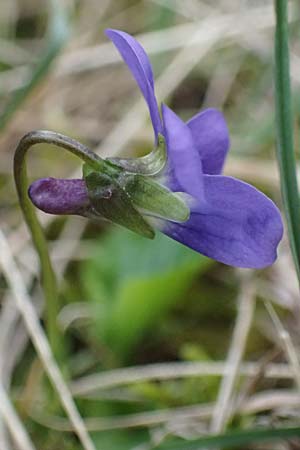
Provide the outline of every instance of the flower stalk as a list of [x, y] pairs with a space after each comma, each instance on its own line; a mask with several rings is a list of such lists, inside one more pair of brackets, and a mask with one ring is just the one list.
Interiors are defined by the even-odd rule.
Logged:
[[41, 269], [41, 277], [42, 285], [45, 297], [47, 318], [46, 320], [50, 344], [55, 357], [60, 361], [61, 349], [61, 333], [57, 324], [57, 316], [59, 308], [58, 292], [56, 278], [51, 262], [45, 236], [36, 214], [35, 209], [28, 197], [28, 183], [26, 165], [26, 156], [29, 149], [34, 145], [43, 143], [52, 144], [61, 147], [77, 156], [90, 166], [105, 173], [116, 170], [113, 165], [105, 161], [86, 147], [78, 142], [66, 136], [50, 131], [34, 131], [25, 135], [18, 144], [15, 154], [14, 161], [14, 177], [20, 205], [26, 222], [31, 234], [33, 242], [39, 257]]
[[279, 165], [282, 195], [287, 223], [289, 239], [299, 283], [300, 283], [300, 206], [299, 195], [296, 171], [296, 160], [294, 150], [293, 125], [293, 117], [291, 97], [290, 72], [289, 49], [288, 14], [288, 4], [287, 0], [275, 0], [276, 27], [275, 34], [275, 87], [276, 109], [277, 133], [277, 157]]

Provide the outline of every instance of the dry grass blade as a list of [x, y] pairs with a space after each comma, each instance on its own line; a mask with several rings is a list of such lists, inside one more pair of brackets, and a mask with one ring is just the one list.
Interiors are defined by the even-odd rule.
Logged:
[[3, 420], [3, 416], [2, 418], [0, 413], [0, 448], [4, 450], [11, 450], [11, 447], [9, 442], [8, 441], [9, 437], [8, 435], [8, 431]]
[[222, 379], [219, 393], [211, 423], [211, 431], [215, 433], [223, 431], [232, 411], [232, 402], [231, 400], [235, 382], [239, 371], [239, 367], [241, 363], [252, 321], [255, 307], [255, 289], [253, 280], [248, 276], [242, 280], [241, 290], [238, 305], [238, 314], [236, 320], [235, 326], [226, 364], [226, 373]]
[[267, 310], [273, 322], [277, 332], [282, 344], [283, 349], [286, 353], [288, 362], [289, 362], [294, 378], [296, 384], [299, 390], [300, 388], [300, 363], [298, 358], [297, 351], [293, 343], [290, 335], [281, 322], [275, 310], [272, 305], [269, 301], [265, 301], [264, 303]]
[[48, 341], [40, 324], [38, 318], [29, 298], [21, 275], [16, 265], [4, 234], [0, 230], [0, 264], [12, 292], [15, 298], [16, 304], [23, 319], [36, 350], [39, 355], [45, 370], [55, 389], [56, 390], [73, 427], [85, 450], [95, 450], [94, 444], [88, 434], [83, 421], [77, 409], [74, 401], [52, 354]]
[[[224, 14], [217, 13], [210, 17], [203, 19], [149, 32], [134, 36], [142, 44], [149, 54], [161, 53], [172, 50], [176, 50], [180, 51], [191, 47], [195, 58], [200, 57], [202, 47], [211, 39], [211, 35], [220, 30], [222, 39], [222, 45], [224, 45], [224, 40], [230, 38], [236, 39], [240, 43], [241, 37], [249, 36], [253, 36], [253, 29], [257, 30], [257, 32], [274, 26], [274, 21], [273, 8], [268, 6], [254, 8], [246, 12], [240, 12]], [[63, 76], [88, 70], [93, 70], [108, 65], [120, 62], [120, 56], [116, 53], [112, 53], [110, 43], [105, 43], [100, 45], [72, 51], [59, 62], [56, 73], [57, 76]], [[292, 20], [296, 20], [295, 16]]]
[[[10, 432], [16, 445], [19, 450], [35, 450], [35, 447], [30, 438], [20, 419], [17, 414], [8, 396], [1, 382], [0, 383], [0, 413], [2, 416], [6, 425]], [[5, 446], [0, 442], [1, 446], [1, 450], [6, 450]]]
[[[158, 409], [154, 411], [148, 411], [136, 413], [117, 415], [110, 417], [89, 417], [85, 418], [85, 426], [90, 431], [104, 431], [143, 427], [151, 427], [163, 424], [168, 424], [181, 423], [179, 425], [190, 424], [193, 419], [197, 419], [199, 424], [199, 419], [206, 421], [211, 418], [214, 410], [214, 404], [203, 404], [199, 405], [195, 405], [171, 408], [167, 409]], [[281, 390], [280, 392], [276, 391], [267, 391], [254, 395], [243, 403], [238, 409], [238, 413], [249, 415], [268, 411], [269, 410], [278, 410], [282, 405], [296, 409], [299, 405], [300, 395], [293, 390]], [[35, 421], [49, 428], [60, 431], [72, 431], [72, 426], [68, 420], [60, 417], [47, 415], [42, 411], [38, 409], [31, 413]]]
[[[191, 377], [214, 376], [224, 376], [228, 373], [226, 363], [218, 361], [212, 362], [186, 362], [164, 363], [159, 363], [105, 371], [80, 378], [74, 381], [71, 385], [71, 390], [74, 396], [85, 396], [94, 395], [97, 391], [135, 383], [144, 382], [154, 380], [167, 380]], [[287, 364], [268, 364], [265, 369], [264, 374], [266, 378], [281, 379], [291, 379], [293, 376]], [[255, 376], [259, 367], [259, 363], [244, 362], [239, 367], [239, 375], [248, 376]]]

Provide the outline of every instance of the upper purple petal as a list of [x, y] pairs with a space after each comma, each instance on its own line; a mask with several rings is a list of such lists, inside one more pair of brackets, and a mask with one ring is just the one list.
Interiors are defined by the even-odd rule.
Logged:
[[144, 97], [148, 105], [155, 135], [157, 138], [157, 134], [162, 132], [162, 125], [156, 98], [155, 96], [154, 87], [153, 74], [150, 62], [146, 53], [143, 48], [133, 37], [126, 33], [118, 30], [108, 29], [104, 32], [112, 41], [117, 48], [123, 59], [128, 66], [131, 72], [139, 86]]
[[215, 109], [208, 109], [199, 113], [189, 120], [187, 124], [192, 133], [195, 145], [201, 157], [202, 161], [203, 172], [206, 174], [221, 174], [230, 143], [228, 129], [224, 118], [221, 112]]
[[167, 222], [163, 225], [163, 232], [174, 239], [207, 256], [229, 265], [247, 268], [262, 268], [272, 264], [276, 258], [276, 250], [283, 233], [283, 227], [281, 217], [278, 209], [270, 199], [253, 187], [241, 181], [230, 177], [209, 175], [203, 175], [206, 204], [199, 202], [197, 206], [192, 208], [190, 219], [182, 224]]
[[162, 105], [162, 111], [164, 127], [164, 133], [166, 138], [167, 150], [167, 183], [169, 188], [174, 191], [183, 191], [198, 198], [203, 198], [202, 162], [198, 152], [195, 146], [193, 136], [188, 126], [169, 108], [165, 105]]
[[55, 214], [73, 214], [84, 215], [84, 213], [88, 208], [90, 203], [86, 186], [84, 180], [78, 179], [65, 179], [45, 178], [43, 179], [38, 179], [30, 185], [28, 192], [30, 198], [34, 205], [46, 213]]

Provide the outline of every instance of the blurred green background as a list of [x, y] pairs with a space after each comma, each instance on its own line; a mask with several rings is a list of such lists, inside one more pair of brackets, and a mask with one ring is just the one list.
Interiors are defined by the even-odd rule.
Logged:
[[[288, 333], [294, 353], [299, 354], [299, 297], [290, 252], [285, 237], [280, 247], [278, 261], [270, 268], [261, 271], [237, 270], [212, 261], [159, 234], [152, 242], [107, 223], [100, 225], [74, 217], [66, 218], [41, 215], [60, 285], [61, 310], [57, 320], [62, 330], [63, 365], [75, 398], [97, 447], [102, 450], [148, 450], [171, 434], [186, 439], [198, 437], [209, 431], [220, 404], [221, 381], [228, 360], [238, 354], [237, 373], [229, 395], [233, 414], [214, 431], [234, 430], [248, 427], [298, 425], [300, 420], [294, 374], [289, 365], [289, 356], [280, 338], [280, 329], [274, 325], [264, 303], [270, 301]], [[62, 1], [28, 0], [1, 0], [0, 13], [0, 220], [36, 307], [42, 314], [43, 302], [38, 283], [38, 263], [18, 206], [12, 175], [13, 151], [22, 135], [33, 129], [50, 129], [76, 138], [105, 156], [146, 154], [152, 147], [152, 132], [146, 107], [135, 84], [117, 52], [103, 34], [106, 27], [121, 29], [135, 35], [144, 46], [153, 64], [158, 99], [165, 102], [185, 120], [206, 107], [216, 107], [224, 112], [231, 133], [231, 150], [224, 172], [254, 184], [281, 206], [279, 183], [275, 157], [274, 97], [273, 86], [273, 10], [271, 1], [235, 0], [66, 0]], [[45, 379], [43, 369], [14, 310], [6, 281], [1, 278], [0, 344], [0, 377], [38, 450], [65, 450], [81, 448]], [[45, 176], [68, 177], [80, 174], [80, 166], [76, 158], [44, 145], [36, 148], [28, 159], [30, 180]], [[300, 66], [299, 1], [290, 2], [291, 66], [295, 115], [295, 138], [299, 157]], [[287, 440], [279, 443], [244, 446], [239, 449], [296, 449], [300, 442]], [[6, 429], [0, 425], [1, 450], [14, 449]], [[244, 334], [244, 341], [235, 334], [239, 326]], [[128, 374], [119, 368], [134, 367]]]

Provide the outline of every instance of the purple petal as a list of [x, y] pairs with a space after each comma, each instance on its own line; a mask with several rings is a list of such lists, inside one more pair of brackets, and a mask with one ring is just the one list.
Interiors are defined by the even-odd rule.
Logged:
[[203, 171], [206, 174], [217, 175], [221, 173], [230, 143], [228, 129], [224, 117], [220, 111], [213, 109], [208, 109], [196, 115], [186, 123], [187, 124], [192, 133], [195, 145], [202, 159]]
[[165, 234], [197, 251], [218, 261], [234, 266], [248, 268], [262, 268], [272, 264], [276, 258], [276, 250], [283, 233], [283, 226], [279, 211], [272, 201], [253, 187], [243, 182], [230, 177], [209, 175], [203, 175], [206, 204], [199, 202], [197, 206], [192, 208], [190, 220], [182, 224], [166, 222], [162, 230]]
[[84, 215], [84, 212], [89, 208], [89, 201], [87, 189], [84, 180], [78, 179], [64, 179], [46, 178], [37, 180], [30, 185], [28, 192], [30, 199], [36, 207], [47, 213], [54, 214], [73, 214]]
[[162, 111], [164, 126], [164, 133], [166, 138], [167, 148], [168, 164], [167, 183], [170, 189], [174, 191], [184, 191], [194, 196], [199, 199], [203, 197], [203, 190], [202, 167], [201, 159], [195, 146], [192, 134], [187, 125], [170, 109], [166, 105], [162, 105]]
[[150, 62], [146, 53], [143, 48], [133, 37], [126, 33], [118, 30], [108, 29], [105, 33], [112, 41], [117, 48], [123, 59], [128, 66], [133, 76], [138, 84], [145, 99], [148, 105], [155, 135], [157, 138], [157, 134], [162, 132], [162, 125], [154, 89], [153, 74]]

